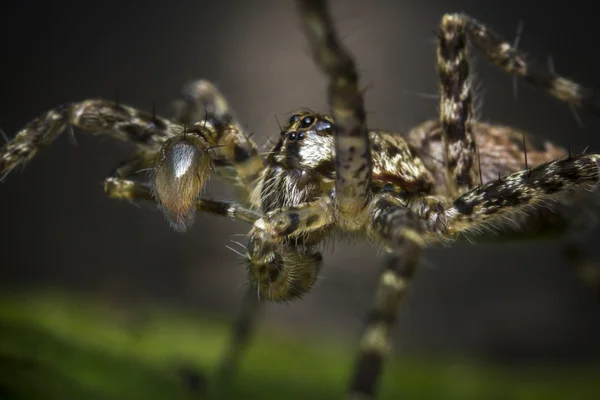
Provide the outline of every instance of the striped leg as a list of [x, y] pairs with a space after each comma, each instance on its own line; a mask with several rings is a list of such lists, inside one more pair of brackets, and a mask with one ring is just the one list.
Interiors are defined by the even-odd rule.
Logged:
[[479, 183], [475, 136], [472, 132], [473, 107], [467, 48], [467, 41], [473, 43], [492, 62], [505, 71], [523, 78], [532, 85], [540, 87], [559, 100], [588, 110], [600, 116], [600, 102], [594, 92], [570, 80], [555, 74], [553, 71], [545, 71], [528, 59], [527, 55], [519, 51], [495, 32], [472, 18], [464, 14], [446, 14], [442, 19], [438, 40], [437, 62], [441, 88], [441, 100], [440, 109], [447, 168], [446, 176], [451, 195], [462, 194]]
[[473, 98], [469, 73], [469, 66], [464, 24], [446, 15], [442, 21], [438, 42], [437, 56], [438, 72], [440, 83], [440, 117], [442, 128], [442, 138], [446, 163], [446, 182], [451, 195], [456, 195], [464, 192], [476, 185], [479, 173], [476, 161], [476, 139], [471, 124], [473, 116]]
[[367, 319], [366, 326], [363, 333], [356, 365], [351, 380], [347, 399], [370, 399], [375, 398], [379, 379], [386, 356], [390, 352], [392, 331], [401, 302], [405, 295], [416, 270], [424, 244], [421, 234], [423, 221], [418, 218], [411, 210], [407, 209], [402, 201], [391, 195], [382, 195], [373, 201], [373, 206], [371, 212], [371, 229], [374, 235], [379, 236], [384, 242], [391, 253], [385, 263], [380, 278], [376, 293], [375, 300]]
[[[540, 207], [551, 206], [554, 201], [564, 199], [564, 196], [578, 189], [595, 188], [600, 182], [600, 155], [592, 154], [590, 155], [579, 155], [547, 163], [534, 168], [516, 172], [479, 186], [460, 196], [446, 206], [440, 201], [434, 201], [430, 198], [412, 202], [411, 207], [416, 214], [427, 221], [425, 236], [429, 240], [436, 241], [444, 237], [453, 239], [462, 234], [479, 234], [492, 229], [502, 234], [505, 224], [528, 224], [528, 212]], [[508, 232], [514, 231], [515, 227], [508, 227]]]
[[220, 133], [220, 137], [214, 139], [212, 146], [213, 166], [217, 174], [224, 180], [240, 188], [244, 199], [248, 201], [253, 188], [252, 185], [264, 168], [264, 161], [260, 155], [256, 145], [237, 118], [225, 97], [212, 83], [206, 80], [198, 80], [186, 84], [182, 91], [182, 98], [175, 102], [174, 106], [173, 119], [183, 124], [189, 126], [200, 121], [208, 121], [213, 125], [217, 127], [216, 131]]
[[156, 151], [165, 140], [182, 133], [182, 127], [158, 116], [146, 113], [127, 106], [100, 99], [94, 99], [60, 106], [49, 111], [29, 123], [9, 142], [0, 149], [0, 177], [4, 176], [20, 165], [24, 165], [32, 159], [39, 150], [50, 145], [60, 134], [73, 127], [79, 128], [85, 132], [97, 133], [109, 135], [125, 141], [131, 142], [141, 150]]
[[[298, 6], [305, 32], [311, 46], [314, 60], [329, 79], [329, 101], [336, 128], [335, 140], [336, 160], [336, 201], [342, 217], [350, 221], [357, 220], [356, 216], [366, 205], [371, 180], [372, 164], [362, 92], [359, 87], [358, 74], [352, 57], [340, 42], [336, 33], [325, 0], [298, 0]], [[356, 221], [359, 227], [363, 221]]]
[[[234, 202], [205, 199], [201, 198], [196, 201], [195, 206], [198, 211], [212, 214], [227, 217], [233, 220], [242, 221], [252, 224], [257, 220], [261, 218], [261, 214]], [[152, 189], [147, 185], [130, 180], [114, 177], [110, 177], [105, 180], [104, 186], [107, 196], [114, 199], [134, 201], [139, 200], [150, 201], [155, 202], [152, 193]]]
[[442, 26], [456, 27], [461, 26], [471, 42], [492, 62], [505, 71], [525, 79], [528, 83], [541, 88], [557, 99], [587, 110], [600, 116], [600, 102], [597, 95], [593, 91], [582, 86], [573, 81], [541, 68], [524, 53], [519, 51], [511, 44], [491, 29], [465, 14], [448, 14], [443, 17]]

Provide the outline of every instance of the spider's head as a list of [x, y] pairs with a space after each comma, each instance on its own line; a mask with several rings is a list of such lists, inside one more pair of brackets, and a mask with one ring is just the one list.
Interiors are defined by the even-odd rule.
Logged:
[[280, 139], [270, 155], [270, 161], [290, 169], [305, 171], [313, 171], [327, 176], [334, 172], [334, 131], [335, 127], [332, 119], [327, 116], [310, 112], [300, 112], [291, 116], [286, 127], [282, 130]]

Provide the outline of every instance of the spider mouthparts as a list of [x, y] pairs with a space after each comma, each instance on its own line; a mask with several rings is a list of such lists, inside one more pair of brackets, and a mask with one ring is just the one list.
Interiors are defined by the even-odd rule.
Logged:
[[209, 159], [203, 152], [197, 138], [190, 136], [173, 138], [164, 143], [155, 163], [153, 182], [153, 195], [171, 225], [176, 231], [183, 232], [193, 224], [195, 217], [196, 205], [198, 196], [205, 184], [208, 176]]

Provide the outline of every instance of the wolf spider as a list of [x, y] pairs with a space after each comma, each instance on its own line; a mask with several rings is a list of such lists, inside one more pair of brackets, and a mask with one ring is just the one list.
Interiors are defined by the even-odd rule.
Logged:
[[[130, 142], [138, 149], [133, 157], [119, 165], [105, 183], [106, 195], [115, 199], [155, 201], [175, 230], [184, 231], [192, 225], [197, 210], [251, 223], [246, 258], [250, 287], [231, 347], [222, 367], [232, 369], [250, 332], [257, 299], [283, 302], [297, 299], [310, 290], [317, 280], [322, 260], [319, 246], [333, 235], [363, 238], [384, 249], [388, 254], [362, 338], [347, 396], [354, 398], [374, 397], [397, 311], [419, 263], [422, 250], [432, 244], [447, 243], [468, 235], [478, 239], [491, 230], [500, 238], [528, 239], [545, 234], [549, 230], [564, 231], [567, 224], [560, 210], [600, 181], [600, 154], [573, 154], [548, 142], [536, 146], [530, 136], [512, 128], [478, 122], [473, 117], [473, 93], [467, 49], [470, 42], [498, 67], [539, 87], [560, 100], [600, 115], [600, 106], [588, 90], [567, 79], [539, 69], [495, 32], [465, 14], [444, 14], [437, 38], [437, 63], [440, 86], [440, 119], [423, 123], [404, 135], [368, 129], [358, 74], [352, 57], [337, 37], [325, 0], [298, 0], [298, 9], [315, 61], [329, 80], [328, 92], [331, 115], [303, 111], [293, 114], [282, 129], [280, 138], [270, 152], [261, 154], [219, 91], [209, 81], [196, 81], [187, 87], [185, 99], [177, 103], [175, 115], [168, 119], [114, 102], [96, 99], [58, 106], [32, 121], [0, 150], [0, 177], [29, 162], [40, 149], [51, 144], [61, 133], [73, 127]], [[202, 190], [212, 173], [239, 189], [240, 202], [212, 200], [201, 196]], [[149, 183], [133, 175], [144, 168], [152, 171]], [[573, 260], [583, 264], [577, 253], [570, 249]], [[597, 274], [592, 283], [599, 284]]]

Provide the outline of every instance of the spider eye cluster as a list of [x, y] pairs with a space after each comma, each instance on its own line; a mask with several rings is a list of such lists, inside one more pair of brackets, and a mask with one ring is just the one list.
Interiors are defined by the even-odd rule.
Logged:
[[300, 125], [300, 127], [303, 128], [308, 128], [312, 125], [314, 121], [314, 117], [312, 116], [306, 116], [301, 120]]
[[291, 125], [295, 123], [299, 120], [300, 120], [301, 116], [302, 115], [296, 114], [295, 114], [291, 116], [288, 122], [290, 126]]
[[[316, 116], [311, 114], [307, 115], [297, 114], [293, 114], [289, 119], [288, 124], [290, 128], [298, 122], [297, 128], [302, 129], [307, 129], [312, 128], [315, 132], [320, 133], [334, 134], [334, 125], [326, 119], [322, 118]], [[301, 139], [304, 137], [296, 137], [300, 134], [296, 132], [292, 132], [287, 134], [288, 139], [293, 141], [294, 140]]]
[[301, 140], [305, 138], [305, 132], [301, 131], [301, 132], [292, 131], [287, 134], [287, 137], [288, 141], [292, 141]]
[[295, 114], [290, 117], [289, 121], [289, 125], [292, 125], [299, 121], [300, 121], [299, 127], [304, 129], [308, 128], [314, 123], [315, 119], [316, 118], [312, 115], [307, 115], [303, 117], [303, 116], [299, 114]]

